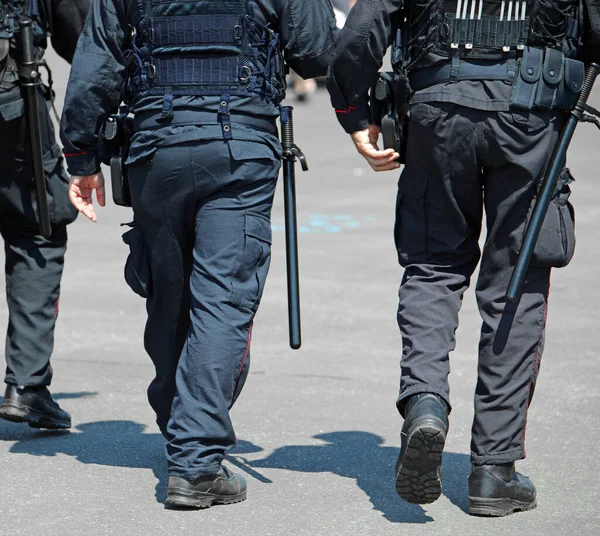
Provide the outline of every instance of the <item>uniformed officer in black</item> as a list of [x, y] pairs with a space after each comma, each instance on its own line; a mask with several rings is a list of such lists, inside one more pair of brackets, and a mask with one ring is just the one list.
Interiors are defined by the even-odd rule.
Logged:
[[[338, 118], [360, 152], [377, 172], [400, 168], [398, 151], [377, 149], [379, 128], [370, 122], [368, 95], [389, 45], [393, 43], [392, 59], [396, 76], [409, 79], [412, 90], [405, 157], [406, 164], [398, 184], [395, 238], [400, 263], [405, 269], [399, 293], [398, 322], [403, 339], [401, 383], [397, 407], [405, 419], [396, 474], [396, 488], [401, 497], [412, 503], [430, 503], [441, 494], [441, 459], [447, 433], [450, 402], [447, 378], [463, 294], [481, 257], [476, 293], [482, 320], [471, 449], [472, 472], [469, 478], [470, 514], [503, 515], [536, 507], [536, 491], [531, 481], [515, 471], [515, 461], [524, 458], [527, 415], [539, 370], [544, 340], [550, 272], [550, 267], [569, 260], [532, 262], [519, 304], [508, 304], [503, 300], [522, 240], [528, 211], [565, 117], [565, 110], [574, 104], [583, 79], [583, 63], [573, 60], [581, 35], [577, 1], [405, 0], [358, 0], [340, 36], [327, 83]], [[564, 211], [572, 226], [572, 214], [567, 204], [569, 175], [565, 169], [561, 180]], [[478, 243], [484, 209], [486, 214], [487, 236], [481, 256]]]
[[171, 0], [94, 0], [76, 53], [67, 90], [61, 130], [71, 180], [70, 195], [78, 209], [95, 221], [92, 193], [104, 204], [104, 180], [100, 172], [98, 141], [99, 127], [123, 98], [136, 118], [127, 164], [134, 220], [124, 238], [132, 250], [126, 266], [126, 281], [146, 299], [148, 318], [144, 341], [157, 373], [147, 392], [165, 439], [169, 472], [168, 505], [203, 507], [238, 502], [246, 498], [246, 485], [241, 476], [229, 473], [220, 463], [236, 442], [229, 411], [240, 393], [248, 374], [252, 323], [259, 304], [270, 261], [271, 233], [270, 216], [282, 151], [275, 123], [285, 91], [285, 62], [303, 77], [325, 76], [337, 29], [330, 0]]
[[17, 422], [26, 422], [35, 428], [70, 428], [71, 417], [55, 403], [48, 390], [52, 377], [50, 361], [53, 350], [55, 325], [58, 312], [59, 291], [67, 242], [67, 224], [72, 222], [77, 214], [68, 199], [68, 180], [49, 114], [50, 90], [46, 88], [39, 95], [43, 156], [52, 229], [49, 239], [40, 235], [36, 217], [33, 175], [24, 104], [19, 79], [19, 63], [21, 58], [19, 20], [26, 15], [34, 21], [34, 42], [37, 58], [41, 60], [46, 46], [47, 36], [51, 35], [53, 48], [67, 61], [71, 61], [90, 3], [86, 0], [0, 0], [0, 231], [5, 243], [6, 292], [9, 316], [5, 355], [7, 364], [5, 379], [7, 387], [0, 409], [0, 418]]

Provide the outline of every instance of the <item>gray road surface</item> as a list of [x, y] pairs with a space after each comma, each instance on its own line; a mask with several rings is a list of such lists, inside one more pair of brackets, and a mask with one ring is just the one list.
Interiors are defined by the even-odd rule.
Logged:
[[[71, 434], [32, 431], [26, 426], [0, 421], [0, 535], [204, 535], [317, 536], [429, 534], [444, 535], [598, 535], [599, 470], [597, 461], [600, 366], [597, 357], [599, 287], [597, 282], [600, 188], [598, 177], [600, 133], [588, 124], [581, 127], [569, 159], [576, 181], [573, 198], [577, 208], [578, 248], [573, 264], [553, 275], [545, 356], [527, 431], [528, 458], [519, 465], [537, 484], [540, 506], [534, 511], [499, 519], [473, 519], [466, 514], [469, 441], [479, 322], [472, 290], [466, 295], [451, 374], [453, 410], [444, 461], [444, 495], [426, 508], [401, 502], [394, 491], [393, 478], [401, 421], [395, 410], [401, 343], [395, 321], [397, 290], [401, 275], [394, 251], [392, 232], [397, 174], [371, 174], [335, 121], [324, 91], [307, 107], [297, 106], [297, 139], [310, 159], [311, 171], [298, 177], [304, 347], [298, 353], [288, 349], [285, 290], [285, 257], [281, 190], [273, 213], [274, 239], [272, 267], [253, 336], [251, 373], [244, 392], [232, 414], [240, 442], [229, 462], [247, 476], [249, 491], [246, 503], [196, 512], [164, 509], [167, 478], [162, 441], [144, 393], [154, 373], [141, 342], [145, 318], [143, 301], [128, 290], [121, 276], [126, 252], [119, 224], [130, 220], [130, 211], [112, 205], [101, 211], [97, 225], [80, 218], [72, 225], [57, 328], [52, 393], [74, 417]], [[67, 65], [52, 56], [60, 101], [66, 84]], [[6, 305], [1, 304], [1, 330], [6, 324]]]

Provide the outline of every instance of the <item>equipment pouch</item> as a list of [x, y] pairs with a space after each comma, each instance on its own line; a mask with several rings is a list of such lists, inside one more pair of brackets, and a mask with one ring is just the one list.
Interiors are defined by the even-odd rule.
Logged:
[[110, 115], [103, 126], [100, 138], [101, 142], [100, 154], [102, 162], [110, 166], [113, 201], [120, 206], [130, 207], [131, 203], [128, 180], [127, 179], [127, 169], [124, 163], [128, 156], [130, 144], [130, 140], [133, 132], [133, 119], [124, 115]]
[[542, 76], [539, 83], [534, 104], [534, 108], [549, 110], [554, 107], [557, 99], [559, 85], [563, 80], [563, 66], [565, 58], [562, 52], [554, 49], [546, 48], [542, 72]]
[[[564, 168], [559, 178], [556, 189], [549, 206], [531, 261], [531, 266], [544, 267], [563, 267], [569, 264], [574, 254], [575, 242], [575, 215], [573, 205], [568, 201], [571, 193], [569, 184], [574, 180], [568, 168]], [[535, 197], [528, 214], [527, 222], [529, 222], [536, 199]]]
[[123, 242], [129, 246], [130, 252], [127, 258], [124, 270], [124, 274], [125, 280], [129, 286], [135, 293], [144, 298], [149, 298], [152, 294], [152, 280], [150, 268], [150, 263], [148, 251], [142, 230], [137, 223], [135, 221], [121, 225], [132, 228], [122, 235]]
[[573, 108], [582, 89], [585, 72], [583, 63], [577, 60], [566, 58], [562, 52], [548, 48], [544, 50], [530, 47], [526, 47], [521, 60], [517, 77], [513, 85], [510, 104], [513, 109], [529, 111], [533, 109], [548, 110], [554, 109], [569, 110]]
[[582, 89], [585, 76], [585, 67], [583, 62], [574, 59], [566, 58], [564, 68], [564, 78], [562, 82], [555, 107], [562, 110], [571, 110], [577, 102], [580, 93]]
[[400, 154], [399, 162], [404, 163], [407, 136], [408, 116], [408, 111], [411, 95], [411, 91], [407, 77], [391, 72], [381, 72], [376, 83], [371, 90], [370, 108], [371, 112], [371, 123], [381, 126], [384, 149], [392, 148]]
[[543, 61], [543, 50], [530, 47], [526, 47], [523, 53], [520, 65], [519, 72], [513, 85], [510, 103], [512, 108], [528, 111], [532, 109], [534, 104], [537, 90], [542, 73]]

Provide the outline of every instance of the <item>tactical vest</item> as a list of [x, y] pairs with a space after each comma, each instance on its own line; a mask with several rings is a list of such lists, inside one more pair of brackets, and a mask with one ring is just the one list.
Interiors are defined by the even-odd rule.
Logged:
[[137, 0], [138, 14], [131, 36], [131, 47], [126, 53], [128, 71], [123, 100], [129, 104], [142, 97], [150, 95], [164, 95], [166, 105], [174, 95], [198, 95], [222, 97], [222, 107], [228, 108], [230, 96], [263, 96], [267, 101], [278, 103], [283, 99], [285, 91], [285, 72], [278, 34], [256, 20], [254, 16], [255, 7], [253, 0]]
[[467, 60], [499, 60], [517, 57], [526, 46], [559, 50], [567, 57], [574, 57], [580, 35], [579, 8], [580, 0], [408, 0], [407, 5], [407, 39], [405, 43], [405, 68], [410, 69], [419, 67], [425, 55], [449, 59], [458, 57]]
[[33, 28], [35, 40], [35, 44], [38, 48], [38, 57], [42, 57], [46, 42], [46, 25], [43, 21], [44, 17], [40, 13], [39, 5], [37, 0], [0, 0], [0, 88], [7, 89], [16, 84], [18, 80], [18, 71], [17, 64], [19, 52], [19, 43], [16, 37], [19, 31], [19, 20], [25, 16], [30, 16], [33, 21]]

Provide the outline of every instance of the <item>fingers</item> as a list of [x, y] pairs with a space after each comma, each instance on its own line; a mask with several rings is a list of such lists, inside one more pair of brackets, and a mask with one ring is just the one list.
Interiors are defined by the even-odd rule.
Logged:
[[380, 150], [377, 145], [377, 141], [380, 133], [380, 128], [372, 124], [368, 129], [356, 132], [351, 135], [356, 147], [358, 151], [367, 161], [373, 170], [380, 172], [397, 169], [401, 166], [397, 161], [400, 155], [392, 149]]
[[378, 171], [386, 171], [400, 168], [400, 164], [397, 161], [400, 155], [392, 149], [388, 149], [381, 152], [371, 145], [358, 148], [359, 152], [367, 161], [373, 170]]
[[88, 188], [84, 188], [79, 185], [81, 177], [71, 177], [69, 188], [69, 199], [76, 209], [90, 219], [92, 221], [96, 223], [97, 219], [92, 202], [92, 189]]

